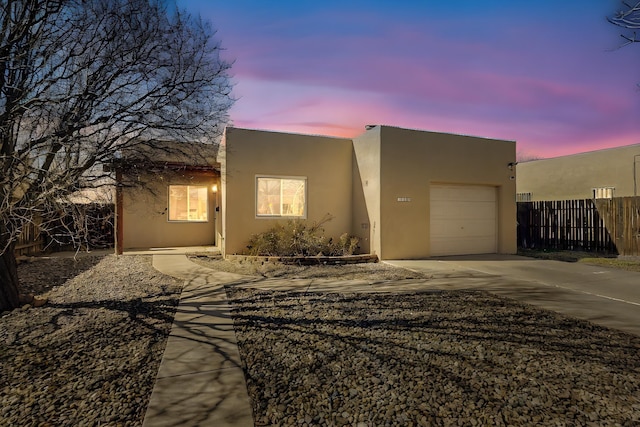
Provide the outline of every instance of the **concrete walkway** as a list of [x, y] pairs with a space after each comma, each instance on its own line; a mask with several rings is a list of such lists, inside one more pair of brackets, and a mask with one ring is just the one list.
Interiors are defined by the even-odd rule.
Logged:
[[253, 419], [228, 303], [224, 289], [225, 285], [266, 289], [336, 292], [411, 292], [438, 289], [480, 289], [596, 323], [640, 335], [640, 274], [605, 268], [512, 256], [466, 257], [413, 261], [393, 261], [388, 264], [425, 272], [430, 278], [382, 282], [372, 280], [290, 279], [262, 279], [215, 271], [192, 263], [183, 255], [153, 255], [153, 266], [165, 274], [185, 280], [185, 285], [160, 367], [143, 426], [253, 426]]
[[252, 412], [243, 374], [230, 312], [223, 286], [227, 284], [246, 281], [244, 276], [214, 271], [190, 262], [185, 255], [153, 255], [153, 266], [162, 273], [185, 280], [185, 284], [145, 417], [143, 426], [253, 426]]

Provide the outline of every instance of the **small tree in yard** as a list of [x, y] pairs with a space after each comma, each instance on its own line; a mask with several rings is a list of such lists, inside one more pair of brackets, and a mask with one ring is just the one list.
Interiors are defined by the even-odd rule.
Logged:
[[122, 150], [147, 152], [159, 141], [215, 143], [228, 117], [228, 110], [232, 103], [228, 71], [231, 65], [219, 58], [220, 49], [209, 26], [181, 11], [165, 9], [163, 0], [2, 0], [0, 7], [0, 311], [15, 308], [19, 303], [19, 287], [14, 249], [16, 239], [25, 225], [52, 212], [62, 211], [69, 195], [79, 190], [114, 183], [102, 165], [110, 163]]

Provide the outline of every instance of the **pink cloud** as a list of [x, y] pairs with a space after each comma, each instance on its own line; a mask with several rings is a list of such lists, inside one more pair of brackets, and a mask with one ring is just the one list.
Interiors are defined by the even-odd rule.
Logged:
[[[383, 124], [515, 140], [523, 149], [543, 156], [579, 151], [580, 147], [607, 146], [633, 143], [635, 123], [626, 123], [622, 128], [612, 129], [606, 116], [601, 116], [597, 108], [607, 111], [625, 109], [624, 101], [619, 102], [612, 96], [604, 96], [605, 102], [599, 101], [598, 95], [584, 94], [579, 89], [534, 81], [516, 82], [522, 92], [514, 95], [502, 86], [493, 87], [496, 97], [511, 97], [510, 105], [524, 104], [529, 108], [512, 111], [498, 103], [491, 105], [465, 103], [450, 94], [434, 100], [419, 96], [412, 101], [387, 92], [348, 91], [336, 88], [287, 83], [265, 83], [259, 80], [252, 83], [250, 92], [264, 101], [258, 103], [254, 98], [245, 109], [241, 98], [233, 113], [237, 125], [257, 128], [352, 137], [362, 132], [365, 124]], [[544, 102], [566, 103], [565, 110], [546, 111]], [[581, 104], [596, 106], [596, 110], [576, 110]], [[563, 115], [557, 118], [558, 111]]]
[[[640, 107], [640, 94], [634, 92], [634, 83], [640, 80], [640, 56], [637, 51], [603, 52], [609, 39], [601, 38], [601, 29], [575, 34], [576, 26], [558, 27], [558, 21], [537, 10], [524, 21], [510, 21], [502, 15], [483, 19], [464, 13], [432, 12], [430, 8], [388, 7], [383, 14], [379, 5], [357, 10], [346, 7], [309, 9], [296, 4], [296, 13], [282, 16], [253, 9], [236, 16], [228, 14], [221, 35], [230, 57], [237, 59], [233, 69], [240, 99], [231, 113], [237, 125], [267, 129], [349, 136], [360, 134], [365, 124], [378, 123], [517, 140], [519, 145], [528, 151], [546, 156], [600, 146], [636, 143], [638, 132], [636, 113]], [[584, 26], [588, 14], [583, 10], [572, 17]], [[512, 14], [517, 7], [511, 4], [504, 7]], [[600, 23], [605, 18], [593, 15]]]

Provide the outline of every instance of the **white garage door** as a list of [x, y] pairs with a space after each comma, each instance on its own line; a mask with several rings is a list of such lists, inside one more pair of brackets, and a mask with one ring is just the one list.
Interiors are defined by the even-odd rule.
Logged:
[[442, 185], [432, 185], [430, 192], [430, 239], [432, 256], [493, 253], [497, 253], [497, 237], [496, 188], [484, 186]]

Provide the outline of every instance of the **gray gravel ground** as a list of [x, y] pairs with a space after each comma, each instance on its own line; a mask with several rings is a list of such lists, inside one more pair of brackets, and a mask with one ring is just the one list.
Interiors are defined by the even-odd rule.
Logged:
[[370, 263], [335, 265], [309, 265], [303, 266], [273, 262], [262, 262], [248, 261], [232, 262], [215, 257], [203, 256], [189, 256], [190, 261], [215, 270], [266, 278], [294, 278], [298, 279], [311, 278], [327, 278], [345, 280], [361, 279], [381, 281], [423, 278], [430, 278], [425, 274], [393, 266], [383, 263]]
[[181, 282], [161, 274], [151, 267], [150, 257], [81, 257], [77, 262], [70, 258], [39, 259], [19, 265], [19, 273], [24, 289], [49, 298], [45, 307], [19, 309], [0, 315], [0, 426], [137, 426], [141, 425], [153, 386], [182, 286]]
[[234, 304], [234, 324], [257, 425], [302, 426], [520, 426], [640, 426], [640, 337], [605, 328], [478, 291], [450, 291], [398, 295], [382, 294], [309, 294], [229, 288], [227, 292]]
[[[640, 426], [640, 338], [480, 292], [438, 292], [399, 295], [379, 294], [306, 294], [228, 288], [228, 293], [235, 303], [234, 321], [257, 425], [338, 425], [368, 426], [487, 425]], [[0, 314], [0, 426], [139, 426], [143, 420], [182, 284], [153, 270], [148, 257], [105, 257], [73, 259], [45, 259], [19, 265], [25, 291], [46, 296], [51, 300], [44, 308], [27, 308]], [[267, 277], [320, 277], [389, 280], [418, 277], [413, 273], [382, 264], [301, 267], [270, 265], [240, 265], [220, 260], [200, 259], [198, 263], [221, 270]]]

